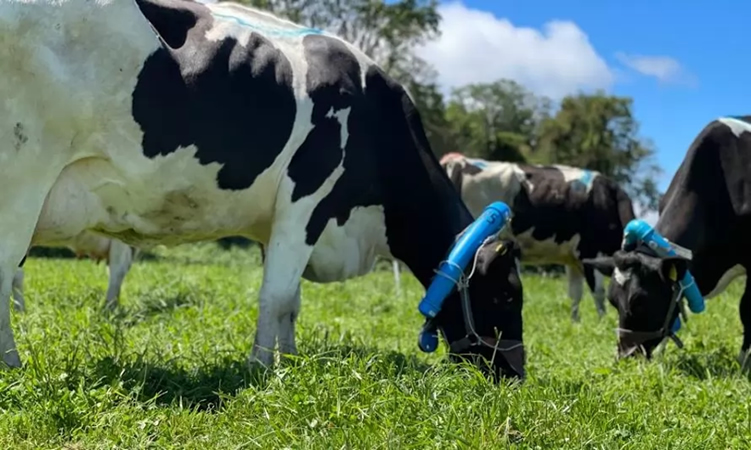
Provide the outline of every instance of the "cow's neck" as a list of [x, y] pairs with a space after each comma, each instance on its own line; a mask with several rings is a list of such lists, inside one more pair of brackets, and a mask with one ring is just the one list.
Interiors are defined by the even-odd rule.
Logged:
[[436, 163], [434, 168], [429, 166], [423, 170], [421, 176], [399, 177], [391, 178], [400, 182], [390, 183], [391, 198], [386, 209], [386, 218], [389, 243], [393, 256], [400, 260], [409, 267], [415, 277], [427, 288], [435, 275], [434, 271], [445, 258], [457, 235], [473, 222], [473, 217], [460, 198], [439, 166]]
[[693, 255], [690, 265], [690, 270], [702, 294], [706, 295], [716, 287], [719, 281], [728, 270], [738, 262], [734, 259], [738, 252], [733, 250], [733, 240], [729, 239], [733, 231], [733, 219], [728, 214], [732, 211], [732, 207], [722, 193], [727, 191], [721, 177], [709, 176], [718, 157], [710, 151], [701, 151], [701, 141], [693, 145], [673, 179], [664, 197], [663, 204], [655, 229], [665, 238], [677, 245], [691, 250]]

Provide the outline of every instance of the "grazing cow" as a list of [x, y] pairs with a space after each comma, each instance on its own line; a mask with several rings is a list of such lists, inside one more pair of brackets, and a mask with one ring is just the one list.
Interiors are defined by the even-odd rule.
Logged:
[[[609, 301], [619, 311], [619, 330], [618, 353], [620, 357], [641, 354], [650, 359], [653, 351], [672, 331], [666, 326], [678, 317], [679, 309], [671, 305], [674, 298], [680, 300], [678, 283], [689, 269], [701, 294], [709, 299], [722, 292], [734, 278], [746, 273], [751, 264], [751, 240], [747, 234], [751, 226], [751, 116], [719, 118], [708, 123], [693, 141], [661, 201], [659, 218], [654, 228], [661, 236], [680, 248], [688, 249], [691, 254], [661, 257], [644, 245], [616, 252], [612, 257], [595, 258], [584, 263], [602, 270], [613, 270], [613, 279], [608, 292]], [[746, 355], [751, 347], [751, 281], [748, 277], [740, 303], [740, 318], [744, 328], [744, 334], [739, 361], [747, 367]]]
[[[108, 288], [105, 299], [105, 308], [111, 311], [117, 308], [122, 284], [137, 254], [137, 249], [115, 239], [111, 239], [91, 232], [83, 232], [67, 243], [57, 245], [69, 248], [80, 258], [86, 256], [98, 262], [106, 259], [109, 276]], [[16, 311], [25, 311], [25, 302], [23, 292], [24, 269], [20, 266], [14, 276], [12, 288]]]
[[[8, 303], [14, 271], [30, 246], [69, 239], [88, 229], [136, 246], [173, 245], [239, 235], [262, 243], [266, 251], [255, 339], [249, 361], [271, 365], [277, 343], [282, 354], [296, 354], [295, 325], [300, 310], [300, 277], [321, 283], [343, 280], [369, 273], [377, 256], [400, 259], [426, 287], [457, 235], [473, 222], [473, 217], [459, 197], [430, 149], [418, 112], [407, 92], [353, 45], [323, 31], [303, 27], [261, 11], [229, 3], [203, 4], [187, 0], [18, 0], [0, 2], [0, 96], [0, 111], [8, 122], [0, 134], [9, 145], [0, 149], [0, 187], [11, 195], [0, 198], [0, 296], [0, 350], [7, 365], [21, 366], [9, 320]], [[523, 368], [506, 362], [509, 355], [523, 352], [521, 299], [509, 293], [507, 279], [514, 270], [496, 250], [495, 237], [478, 250], [484, 256], [463, 299], [453, 290], [435, 320], [443, 335], [456, 357], [480, 355], [493, 362], [491, 374], [519, 375]], [[463, 306], [475, 325], [470, 330], [462, 314]]]
[[596, 172], [562, 165], [548, 166], [488, 161], [466, 157], [458, 153], [448, 153], [441, 159], [441, 163], [471, 212], [476, 216], [490, 201], [502, 201], [511, 206], [514, 212], [514, 218], [508, 234], [512, 234], [521, 247], [522, 263], [533, 265], [558, 264], [565, 266], [569, 282], [568, 292], [572, 302], [571, 315], [573, 321], [580, 321], [579, 306], [583, 293], [583, 278], [587, 281], [600, 317], [605, 314], [605, 291], [603, 274], [583, 265], [581, 259], [603, 255], [610, 255], [620, 248], [623, 227], [635, 216], [630, 198], [616, 183]]

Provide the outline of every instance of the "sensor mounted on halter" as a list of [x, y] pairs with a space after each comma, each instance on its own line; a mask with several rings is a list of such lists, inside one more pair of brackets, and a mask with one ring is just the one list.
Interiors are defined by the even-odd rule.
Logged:
[[474, 222], [468, 226], [451, 248], [447, 259], [440, 264], [436, 275], [427, 289], [424, 297], [417, 308], [427, 320], [418, 338], [418, 345], [423, 352], [434, 352], [438, 345], [438, 337], [437, 330], [432, 321], [439, 313], [445, 300], [456, 286], [469, 262], [473, 259], [482, 244], [488, 237], [499, 234], [510, 221], [512, 214], [511, 210], [504, 202], [494, 202], [487, 206]]

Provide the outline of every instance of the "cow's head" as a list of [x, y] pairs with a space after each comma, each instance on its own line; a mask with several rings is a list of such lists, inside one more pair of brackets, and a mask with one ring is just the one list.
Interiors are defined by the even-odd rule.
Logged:
[[619, 317], [618, 344], [618, 357], [626, 357], [640, 353], [650, 359], [653, 351], [668, 334], [680, 311], [679, 296], [678, 280], [682, 279], [688, 269], [689, 260], [676, 256], [660, 257], [646, 248], [633, 251], [618, 251], [611, 257], [605, 257], [583, 260], [584, 264], [589, 265], [604, 273], [613, 272], [608, 292], [608, 300], [617, 309]]
[[[446, 302], [441, 312], [437, 317], [437, 324], [450, 346], [450, 358], [455, 361], [466, 360], [478, 364], [484, 372], [496, 381], [504, 377], [525, 377], [525, 365], [526, 361], [522, 337], [523, 333], [522, 320], [523, 290], [518, 265], [520, 254], [518, 246], [512, 240], [493, 238], [488, 241], [478, 250], [473, 273], [471, 261], [466, 271], [469, 278], [466, 302], [458, 295], [454, 294], [457, 300]], [[470, 314], [466, 314], [462, 307], [470, 307]], [[468, 325], [467, 316], [472, 321]]]

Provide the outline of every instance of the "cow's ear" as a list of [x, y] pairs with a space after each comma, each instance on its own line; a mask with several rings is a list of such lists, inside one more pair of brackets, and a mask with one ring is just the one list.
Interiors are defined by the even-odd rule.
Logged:
[[514, 267], [515, 261], [519, 254], [515, 241], [508, 239], [493, 239], [486, 243], [478, 250], [476, 271], [484, 276], [489, 273], [491, 266], [497, 267], [502, 270], [510, 269]]
[[612, 276], [615, 266], [614, 258], [609, 256], [604, 256], [602, 257], [586, 259], [581, 260], [584, 265], [592, 267], [605, 275], [609, 277]]
[[675, 282], [682, 280], [688, 270], [689, 261], [686, 259], [679, 256], [671, 256], [660, 258], [660, 263], [659, 270], [661, 278], [666, 281]]

